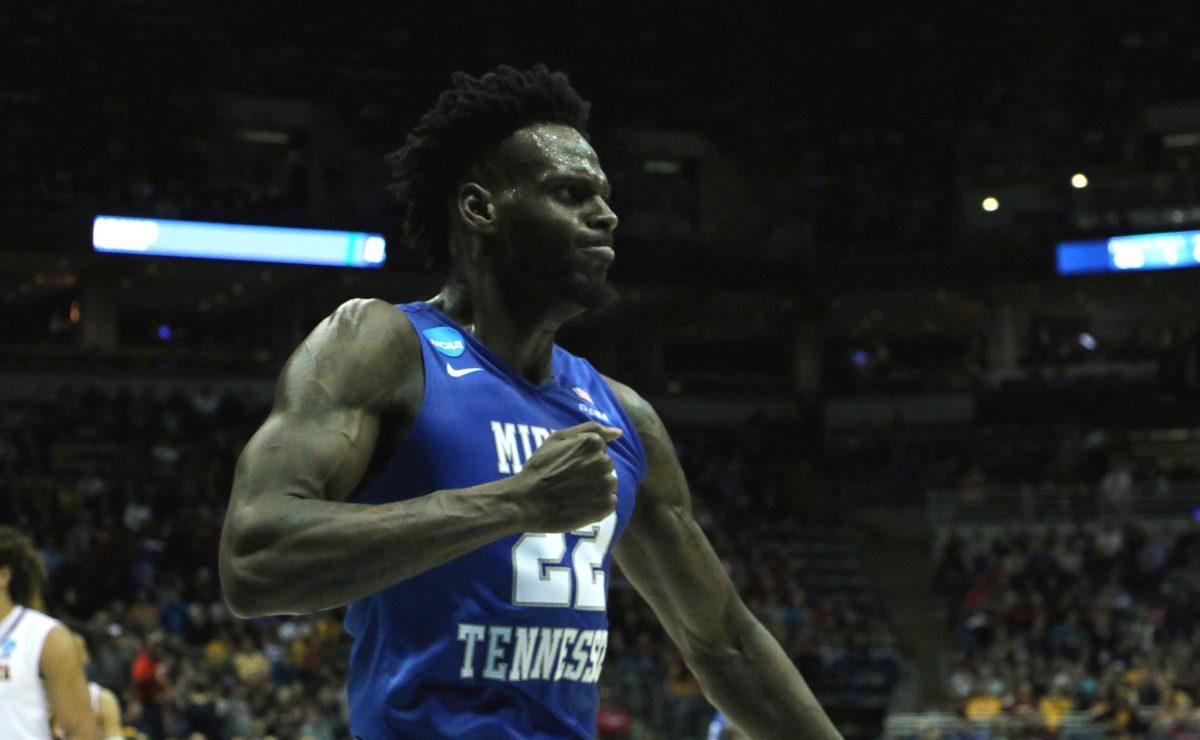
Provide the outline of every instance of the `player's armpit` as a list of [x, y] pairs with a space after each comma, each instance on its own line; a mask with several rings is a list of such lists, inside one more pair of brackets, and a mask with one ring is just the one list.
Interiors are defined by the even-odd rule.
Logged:
[[39, 661], [39, 666], [51, 712], [64, 737], [70, 740], [96, 738], [98, 725], [93, 714], [87, 684], [79, 654], [67, 629], [60, 625], [51, 630], [44, 643]]

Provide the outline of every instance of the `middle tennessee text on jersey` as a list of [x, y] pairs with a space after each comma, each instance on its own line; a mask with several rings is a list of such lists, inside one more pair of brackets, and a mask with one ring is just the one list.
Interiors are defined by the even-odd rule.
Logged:
[[[439, 490], [466, 488], [519, 473], [530, 456], [554, 431], [597, 419], [624, 431], [607, 449], [617, 470], [618, 504], [612, 515], [571, 533], [527, 533], [506, 537], [350, 605], [345, 623], [353, 638], [348, 686], [352, 732], [365, 740], [399, 737], [509, 738], [594, 738], [598, 698], [597, 686], [608, 641], [606, 606], [612, 549], [632, 515], [636, 488], [646, 471], [645, 455], [637, 434], [609, 385], [589, 363], [554, 345], [551, 381], [536, 387], [450, 319], [426, 303], [400, 304], [421, 338], [425, 382], [423, 399], [410, 434], [397, 446], [379, 477], [349, 499], [354, 502], [381, 503], [418, 497]], [[446, 357], [455, 357], [455, 367], [479, 367], [469, 384], [445, 372]]]

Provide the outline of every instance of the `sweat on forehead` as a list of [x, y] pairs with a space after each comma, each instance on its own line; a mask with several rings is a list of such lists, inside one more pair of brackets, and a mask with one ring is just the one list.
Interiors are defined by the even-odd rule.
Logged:
[[547, 171], [569, 172], [573, 171], [596, 172], [599, 168], [597, 155], [590, 145], [578, 131], [571, 127], [558, 124], [538, 124], [517, 130], [496, 148], [492, 160], [495, 167], [509, 173], [535, 178]]

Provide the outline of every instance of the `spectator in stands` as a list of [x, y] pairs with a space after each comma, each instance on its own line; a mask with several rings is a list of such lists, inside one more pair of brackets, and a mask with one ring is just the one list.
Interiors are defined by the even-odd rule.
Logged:
[[1141, 736], [1154, 724], [1180, 731], [1193, 717], [1191, 708], [1177, 698], [1196, 691], [1200, 666], [1200, 578], [1200, 523], [1179, 522], [1154, 526], [1097, 524], [1060, 531], [1046, 528], [1039, 532], [1017, 530], [969, 540], [955, 534], [947, 538], [939, 554], [938, 584], [963, 635], [962, 654], [950, 685], [964, 712], [976, 717], [994, 716], [989, 698], [1016, 688], [1017, 696], [1002, 703], [1004, 715], [1029, 717], [1035, 705], [1042, 729], [1056, 732], [1071, 712], [1084, 712], [1115, 732]]

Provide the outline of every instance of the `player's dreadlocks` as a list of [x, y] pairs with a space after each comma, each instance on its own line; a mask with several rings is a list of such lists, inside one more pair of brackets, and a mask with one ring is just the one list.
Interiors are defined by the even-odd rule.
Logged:
[[520, 128], [537, 123], [558, 123], [573, 127], [585, 136], [590, 106], [571, 86], [566, 75], [539, 65], [524, 71], [503, 65], [477, 78], [460, 71], [452, 75], [452, 87], [442, 92], [433, 106], [406, 137], [405, 145], [385, 158], [392, 165], [392, 180], [389, 190], [403, 210], [403, 234], [411, 247], [425, 254], [427, 265], [444, 266], [448, 258], [447, 202], [456, 184], [481, 153], [496, 145]]
[[16, 603], [37, 608], [40, 606], [42, 590], [47, 578], [46, 568], [39, 553], [26, 535], [16, 529], [9, 526], [0, 525], [0, 567], [5, 566], [9, 567], [12, 573], [8, 588], [11, 599]]

